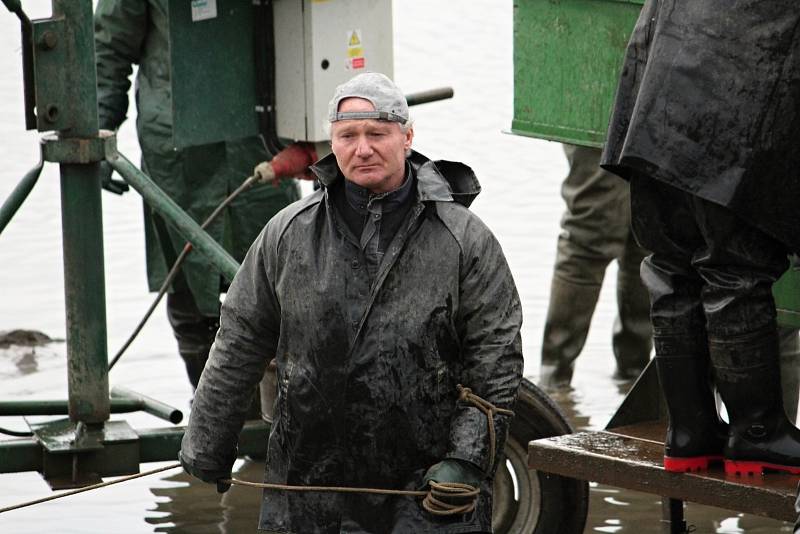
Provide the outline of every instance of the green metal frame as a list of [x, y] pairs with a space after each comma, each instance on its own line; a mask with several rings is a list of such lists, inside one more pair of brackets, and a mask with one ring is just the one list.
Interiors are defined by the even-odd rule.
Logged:
[[574, 144], [599, 147], [603, 144], [619, 73], [628, 40], [644, 0], [519, 0], [515, 2], [514, 21], [514, 110], [511, 133]]
[[[177, 424], [182, 418], [180, 411], [159, 401], [119, 387], [109, 393], [100, 163], [106, 161], [161, 215], [230, 281], [240, 265], [144, 173], [117, 151], [115, 135], [98, 131], [92, 0], [52, 0], [52, 19], [28, 20], [18, 2], [2, 0], [17, 15], [32, 38], [24, 55], [33, 59], [33, 90], [38, 115], [27, 125], [48, 133], [41, 138], [42, 161], [30, 171], [0, 208], [0, 233], [13, 216], [37, 181], [44, 161], [60, 164], [67, 344], [68, 400], [0, 402], [0, 415], [69, 415], [68, 419], [30, 424], [34, 437], [0, 441], [0, 473], [39, 470], [54, 489], [94, 484], [100, 477], [137, 473], [141, 462], [176, 460], [184, 430], [180, 427], [135, 431], [123, 421], [109, 421], [109, 414], [142, 410]], [[264, 454], [270, 425], [259, 421], [245, 424], [238, 447], [242, 454]]]

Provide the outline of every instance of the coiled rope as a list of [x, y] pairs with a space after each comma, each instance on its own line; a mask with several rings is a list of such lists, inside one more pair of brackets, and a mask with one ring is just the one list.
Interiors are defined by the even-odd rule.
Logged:
[[[302, 486], [267, 483], [259, 483], [231, 478], [217, 481], [226, 484], [281, 491], [354, 493], [405, 496], [422, 498], [422, 507], [432, 515], [442, 516], [460, 515], [474, 511], [480, 490], [472, 485], [453, 482], [443, 482], [429, 481], [429, 490], [423, 491], [337, 486]], [[497, 407], [473, 393], [471, 389], [458, 384], [459, 400], [473, 404], [487, 417], [490, 457], [490, 469], [494, 458], [495, 448], [495, 431], [493, 418], [494, 414], [514, 416], [513, 411]], [[167, 466], [74, 490], [68, 491], [0, 509], [0, 514], [13, 510], [116, 484], [181, 467], [181, 463]]]

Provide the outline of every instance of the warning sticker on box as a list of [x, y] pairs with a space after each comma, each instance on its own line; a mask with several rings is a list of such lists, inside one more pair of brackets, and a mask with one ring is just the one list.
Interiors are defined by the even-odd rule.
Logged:
[[217, 0], [191, 0], [191, 17], [193, 22], [216, 18], [217, 16]]
[[360, 29], [355, 29], [347, 32], [347, 55], [346, 68], [351, 69], [361, 69], [365, 68], [365, 58], [362, 34]]

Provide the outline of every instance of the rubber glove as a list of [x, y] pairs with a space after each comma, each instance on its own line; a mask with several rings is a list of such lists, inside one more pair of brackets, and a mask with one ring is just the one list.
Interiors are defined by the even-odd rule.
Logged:
[[178, 457], [184, 470], [189, 474], [205, 482], [216, 484], [217, 493], [226, 493], [230, 488], [231, 484], [220, 481], [231, 478], [231, 467], [214, 469], [202, 469], [190, 463], [184, 458], [181, 452]]
[[102, 188], [110, 192], [120, 195], [128, 191], [130, 186], [126, 182], [112, 178], [113, 169], [107, 161], [101, 161], [99, 172], [101, 179], [101, 184]]
[[485, 476], [482, 470], [470, 462], [464, 460], [454, 459], [446, 459], [428, 468], [422, 483], [426, 486], [432, 481], [441, 483], [452, 482], [466, 484], [478, 488], [481, 481]]

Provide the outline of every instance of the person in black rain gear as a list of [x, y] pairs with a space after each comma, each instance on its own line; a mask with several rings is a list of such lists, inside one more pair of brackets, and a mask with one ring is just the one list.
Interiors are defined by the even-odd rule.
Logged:
[[[800, 431], [787, 420], [781, 394], [775, 306], [771, 291], [773, 283], [788, 267], [787, 253], [800, 250], [800, 178], [800, 153], [794, 145], [800, 123], [800, 13], [794, 0], [728, 2], [723, 0], [649, 1], [644, 5], [627, 50], [603, 158], [604, 167], [630, 180], [633, 228], [640, 245], [653, 252], [642, 264], [642, 277], [650, 293], [657, 368], [671, 418], [666, 439], [665, 468], [675, 471], [705, 468], [710, 461], [723, 460], [729, 473], [758, 473], [771, 468], [800, 473]], [[729, 427], [718, 419], [709, 378], [718, 389], [730, 417]]]

